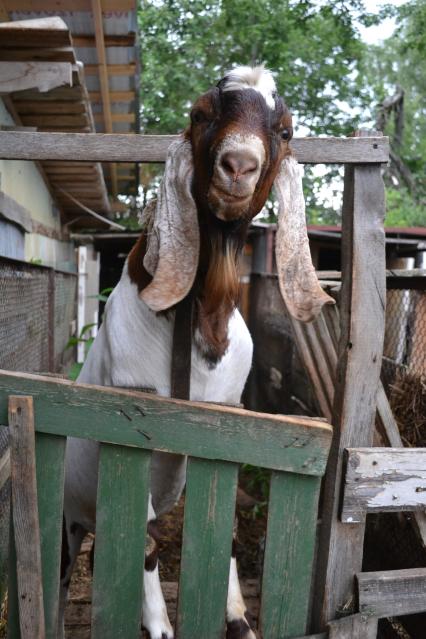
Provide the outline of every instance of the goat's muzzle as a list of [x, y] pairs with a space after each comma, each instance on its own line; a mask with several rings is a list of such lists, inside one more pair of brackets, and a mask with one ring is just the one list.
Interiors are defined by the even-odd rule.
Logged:
[[265, 158], [265, 152], [262, 141], [258, 136], [252, 135], [231, 134], [225, 137], [217, 150], [212, 178], [208, 194], [209, 205], [214, 215], [221, 220], [228, 221], [234, 220], [242, 217], [248, 212], [253, 194], [257, 185]]

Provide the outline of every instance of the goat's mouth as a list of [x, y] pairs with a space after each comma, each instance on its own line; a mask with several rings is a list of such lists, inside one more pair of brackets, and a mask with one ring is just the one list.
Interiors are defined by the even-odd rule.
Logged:
[[245, 216], [249, 208], [253, 194], [251, 192], [244, 194], [230, 192], [212, 184], [208, 193], [208, 200], [210, 209], [214, 216], [221, 220], [226, 221], [234, 220]]

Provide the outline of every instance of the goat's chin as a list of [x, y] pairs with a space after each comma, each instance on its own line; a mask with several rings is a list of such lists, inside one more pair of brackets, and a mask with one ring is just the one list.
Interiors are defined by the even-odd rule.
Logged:
[[215, 189], [210, 189], [208, 196], [209, 209], [216, 218], [224, 222], [234, 222], [241, 219], [246, 218], [249, 212], [252, 198], [252, 194], [238, 196], [219, 191]]

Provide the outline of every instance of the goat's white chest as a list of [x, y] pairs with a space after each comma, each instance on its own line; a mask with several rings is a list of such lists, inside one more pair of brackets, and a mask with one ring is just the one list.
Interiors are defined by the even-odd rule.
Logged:
[[[173, 319], [156, 315], [138, 298], [136, 285], [129, 280], [126, 266], [121, 279], [107, 303], [103, 324], [90, 352], [79, 379], [80, 382], [127, 387], [153, 387], [159, 395], [170, 396], [171, 359], [172, 345]], [[230, 318], [228, 330], [229, 348], [217, 366], [210, 368], [193, 343], [191, 365], [191, 399], [195, 401], [210, 401], [238, 403], [250, 369], [253, 349], [251, 337], [240, 313], [236, 310]]]

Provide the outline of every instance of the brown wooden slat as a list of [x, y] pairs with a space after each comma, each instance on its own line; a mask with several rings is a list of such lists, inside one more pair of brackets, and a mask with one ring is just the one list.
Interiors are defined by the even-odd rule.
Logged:
[[426, 612], [426, 568], [409, 569], [373, 572], [362, 572], [357, 574], [359, 604], [360, 612], [364, 614], [373, 615], [379, 618]]
[[40, 533], [38, 516], [35, 451], [34, 413], [32, 397], [18, 396], [9, 396], [9, 424], [10, 432], [13, 527], [17, 561], [17, 580], [21, 639], [44, 639], [45, 632], [40, 541]]
[[[128, 64], [111, 64], [107, 65], [107, 69], [108, 75], [117, 75], [134, 76], [136, 72], [136, 63], [130, 63]], [[86, 75], [99, 75], [99, 65], [95, 64], [86, 64], [84, 70]]]
[[[0, 155], [2, 159], [23, 159], [97, 161], [105, 162], [105, 158], [113, 162], [164, 162], [169, 145], [177, 136], [122, 134], [96, 134], [82, 135], [77, 133], [70, 135], [55, 133], [49, 136], [42, 133], [0, 132]], [[300, 163], [355, 163], [361, 154], [364, 164], [385, 162], [388, 158], [388, 138], [348, 138], [344, 139], [328, 138], [299, 138], [292, 141], [292, 147]], [[378, 148], [374, 148], [377, 140]]]

